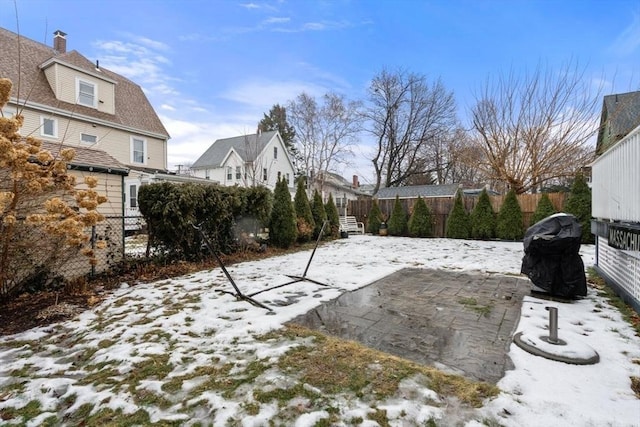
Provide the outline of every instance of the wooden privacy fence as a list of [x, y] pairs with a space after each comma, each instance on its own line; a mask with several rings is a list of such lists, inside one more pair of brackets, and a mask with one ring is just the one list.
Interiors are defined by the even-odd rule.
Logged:
[[[423, 198], [434, 217], [434, 237], [445, 237], [446, 221], [454, 202], [454, 198], [444, 197], [436, 197], [432, 198]], [[519, 204], [523, 213], [523, 225], [526, 230], [531, 224], [531, 220], [542, 194], [522, 194], [517, 196]], [[359, 200], [350, 200], [348, 204], [348, 215], [353, 215], [360, 221], [368, 225], [368, 217], [374, 199], [368, 198]], [[547, 193], [557, 212], [561, 212], [568, 193]], [[388, 219], [395, 203], [395, 199], [378, 200], [378, 204], [384, 217]], [[504, 201], [506, 194], [496, 196], [489, 196], [494, 212], [498, 213]], [[466, 211], [471, 213], [478, 201], [478, 196], [464, 196], [463, 199]], [[410, 215], [418, 198], [399, 199], [405, 211]]]

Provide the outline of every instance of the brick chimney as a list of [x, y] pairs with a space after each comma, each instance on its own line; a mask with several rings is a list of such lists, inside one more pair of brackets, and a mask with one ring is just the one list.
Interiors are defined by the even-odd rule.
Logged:
[[352, 180], [352, 187], [355, 189], [359, 188], [359, 184], [358, 175], [353, 175]]
[[66, 53], [66, 33], [63, 32], [59, 30], [58, 30], [54, 32], [53, 47], [58, 53]]

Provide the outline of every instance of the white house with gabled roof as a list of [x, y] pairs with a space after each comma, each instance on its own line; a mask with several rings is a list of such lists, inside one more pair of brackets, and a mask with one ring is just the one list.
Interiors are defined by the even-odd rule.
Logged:
[[284, 143], [278, 131], [271, 131], [263, 132], [259, 131], [255, 134], [245, 135], [216, 140], [194, 163], [191, 167], [192, 175], [199, 178], [217, 181], [220, 185], [231, 186], [237, 185], [243, 187], [264, 186], [274, 191], [278, 179], [284, 179], [288, 184], [290, 191], [294, 188], [294, 166]]

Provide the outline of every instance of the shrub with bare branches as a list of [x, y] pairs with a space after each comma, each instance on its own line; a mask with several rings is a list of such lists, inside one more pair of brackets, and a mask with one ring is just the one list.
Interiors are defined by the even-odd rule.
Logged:
[[[74, 158], [75, 152], [72, 148], [61, 149], [56, 156], [42, 148], [41, 141], [30, 136], [22, 137], [19, 132], [25, 118], [19, 112], [9, 117], [0, 115], [0, 296], [5, 297], [23, 290], [37, 281], [40, 286], [50, 283], [53, 278], [63, 276], [64, 263], [81, 254], [87, 257], [88, 263], [96, 264], [95, 250], [103, 246], [100, 241], [89, 247], [90, 227], [105, 219], [96, 208], [108, 200], [95, 190], [99, 180], [92, 176], [85, 177], [86, 189], [76, 189], [76, 177], [68, 173], [67, 164]], [[9, 79], [4, 78], [0, 80], [0, 114], [9, 101], [12, 85]]]

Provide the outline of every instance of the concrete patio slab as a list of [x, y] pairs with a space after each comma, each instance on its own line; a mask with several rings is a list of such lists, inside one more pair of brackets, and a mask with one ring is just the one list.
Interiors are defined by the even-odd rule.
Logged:
[[292, 322], [347, 339], [356, 340], [367, 346], [426, 365], [432, 365], [449, 372], [461, 374], [472, 379], [496, 383], [512, 365], [507, 353], [520, 316], [521, 303], [524, 296], [530, 294], [531, 284], [527, 278], [501, 275], [411, 268], [399, 271], [356, 291], [348, 292], [302, 316], [295, 318]]

